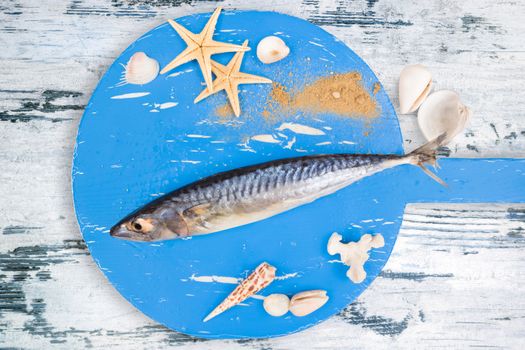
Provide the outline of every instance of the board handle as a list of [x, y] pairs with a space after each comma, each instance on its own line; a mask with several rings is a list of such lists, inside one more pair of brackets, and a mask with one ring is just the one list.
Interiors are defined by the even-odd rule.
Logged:
[[439, 160], [440, 169], [436, 170], [437, 175], [447, 183], [449, 187], [444, 187], [436, 183], [419, 169], [413, 166], [404, 166], [392, 169], [398, 187], [403, 189], [403, 193], [408, 203], [525, 203], [525, 159], [487, 158], [483, 159], [445, 158]]

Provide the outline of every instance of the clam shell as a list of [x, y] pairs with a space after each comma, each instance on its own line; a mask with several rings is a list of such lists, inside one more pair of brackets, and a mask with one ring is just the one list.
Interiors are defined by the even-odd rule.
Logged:
[[264, 299], [263, 304], [264, 309], [269, 315], [277, 317], [282, 316], [288, 312], [290, 303], [290, 300], [287, 295], [283, 294], [271, 294]]
[[278, 37], [274, 36], [267, 36], [260, 41], [257, 46], [257, 56], [260, 61], [266, 64], [274, 63], [283, 59], [289, 54], [290, 50], [282, 39]]
[[159, 64], [156, 60], [149, 57], [143, 52], [135, 52], [131, 57], [125, 67], [125, 73], [124, 78], [127, 83], [132, 84], [142, 85], [148, 83], [152, 81], [157, 77], [159, 70]]
[[455, 136], [463, 130], [470, 117], [471, 113], [467, 107], [463, 105], [457, 93], [449, 90], [440, 90], [430, 95], [421, 106], [418, 112], [418, 124], [423, 134], [427, 140], [431, 140], [445, 132], [448, 134], [443, 144], [448, 143]]
[[227, 298], [222, 301], [213, 311], [204, 318], [203, 322], [206, 322], [232, 307], [243, 301], [247, 298], [255, 294], [270, 284], [275, 278], [276, 268], [265, 262], [263, 262], [229, 294]]
[[305, 316], [317, 310], [325, 304], [329, 299], [325, 290], [312, 290], [308, 291], [301, 292], [293, 296], [290, 302], [289, 311], [294, 315], [300, 317]]
[[403, 114], [414, 112], [423, 102], [430, 92], [432, 85], [432, 76], [429, 70], [421, 64], [407, 66], [402, 70], [400, 74], [398, 90], [399, 94], [400, 112]]

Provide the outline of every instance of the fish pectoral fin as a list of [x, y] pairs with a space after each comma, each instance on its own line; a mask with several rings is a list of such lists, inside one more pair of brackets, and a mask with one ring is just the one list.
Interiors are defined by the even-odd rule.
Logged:
[[193, 234], [200, 233], [205, 233], [210, 232], [212, 228], [208, 220], [210, 217], [210, 213], [212, 205], [209, 203], [204, 203], [189, 208], [184, 210], [181, 214], [189, 228], [189, 229]]
[[204, 203], [189, 208], [184, 210], [182, 214], [185, 218], [191, 219], [195, 219], [204, 216], [204, 214], [208, 213], [211, 207], [211, 203]]

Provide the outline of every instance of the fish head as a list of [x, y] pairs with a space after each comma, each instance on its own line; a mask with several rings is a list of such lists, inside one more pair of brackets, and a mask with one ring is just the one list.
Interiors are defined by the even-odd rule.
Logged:
[[166, 220], [162, 220], [153, 214], [137, 214], [123, 219], [110, 229], [110, 236], [126, 240], [146, 242], [166, 240], [174, 239], [188, 236], [188, 229], [182, 217], [178, 217], [170, 220], [168, 225]]

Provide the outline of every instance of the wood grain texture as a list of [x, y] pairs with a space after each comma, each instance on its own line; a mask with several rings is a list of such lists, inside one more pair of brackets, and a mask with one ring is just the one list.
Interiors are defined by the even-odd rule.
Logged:
[[[170, 331], [150, 320], [128, 304], [105, 280], [83, 243], [75, 221], [70, 190], [70, 170], [75, 134], [85, 104], [104, 71], [127, 45], [144, 32], [170, 18], [214, 9], [216, 1], [166, 0], [67, 0], [50, 2], [9, 0], [0, 3], [0, 159], [3, 165], [0, 177], [0, 346], [30, 349], [108, 347], [131, 349], [179, 347], [205, 349], [286, 349], [307, 347], [318, 349], [447, 348], [521, 348], [525, 337], [525, 205], [409, 205], [398, 241], [384, 272], [356, 302], [325, 323], [301, 333], [277, 339], [232, 341], [201, 341]], [[437, 89], [448, 88], [458, 91], [475, 115], [467, 130], [449, 146], [450, 157], [522, 157], [525, 153], [525, 103], [521, 90], [525, 83], [525, 52], [522, 41], [524, 3], [515, 0], [416, 1], [372, 0], [364, 1], [322, 0], [284, 1], [230, 0], [219, 2], [224, 8], [274, 10], [310, 20], [337, 36], [368, 62], [397, 106], [396, 82], [400, 69], [407, 63], [424, 63], [434, 74]], [[407, 151], [424, 142], [413, 115], [400, 116]]]

